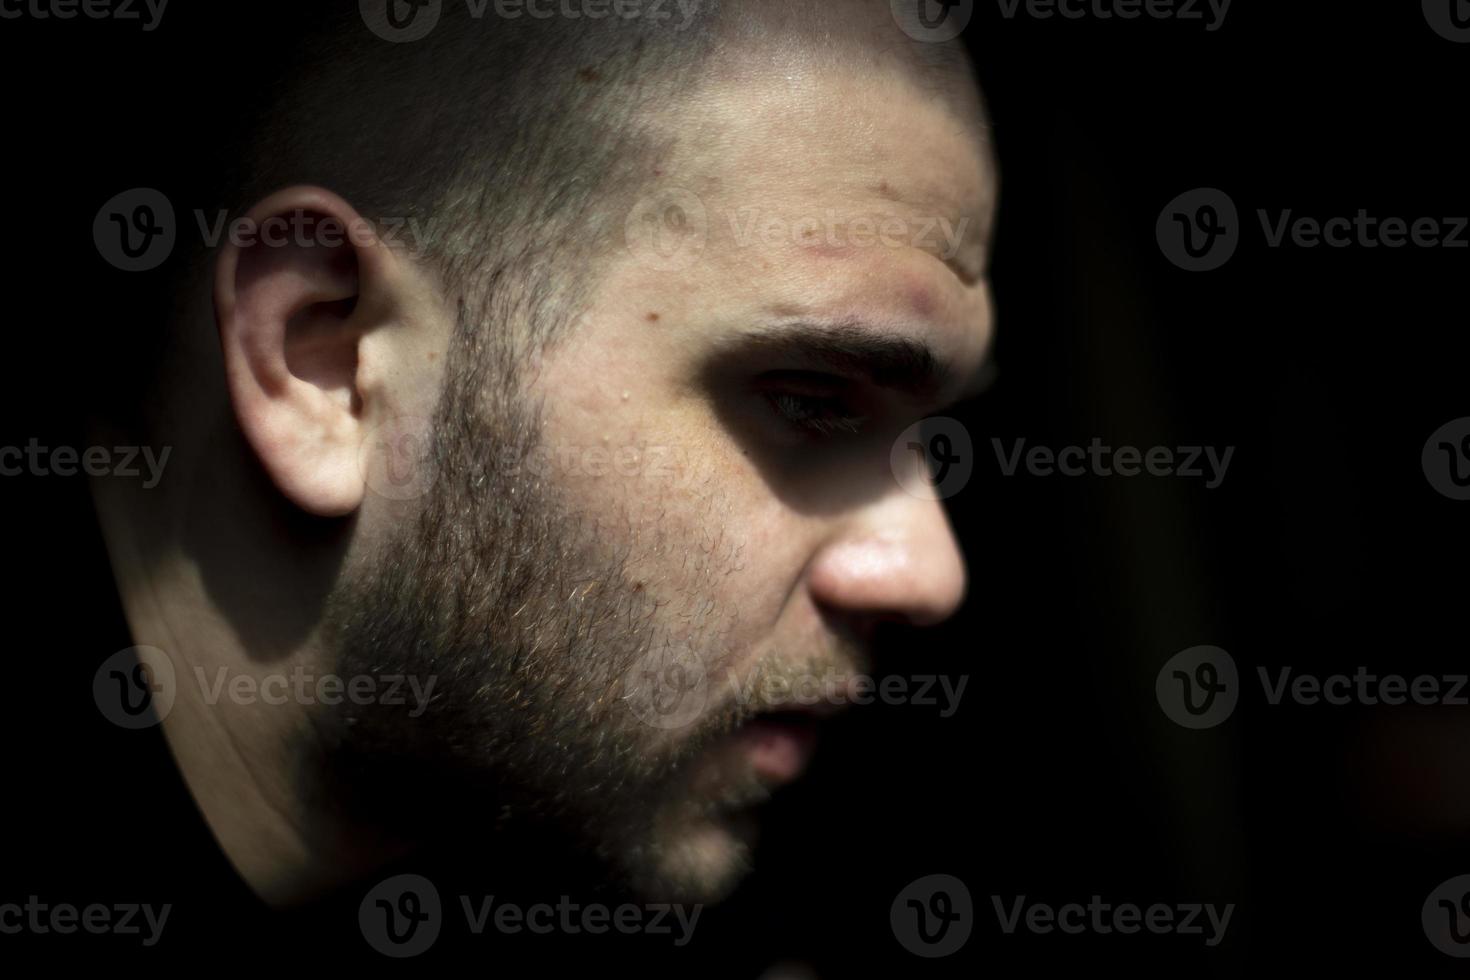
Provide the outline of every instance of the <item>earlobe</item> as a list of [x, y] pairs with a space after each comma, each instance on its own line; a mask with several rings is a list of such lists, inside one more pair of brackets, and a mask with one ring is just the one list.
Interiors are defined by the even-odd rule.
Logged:
[[270, 195], [237, 222], [215, 265], [214, 302], [229, 394], [244, 437], [275, 484], [293, 504], [317, 516], [336, 517], [352, 513], [361, 505], [366, 486], [358, 455], [364, 436], [365, 409], [359, 360], [363, 339], [382, 319], [381, 291], [390, 280], [391, 254], [367, 221], [339, 197], [318, 187], [294, 187]]

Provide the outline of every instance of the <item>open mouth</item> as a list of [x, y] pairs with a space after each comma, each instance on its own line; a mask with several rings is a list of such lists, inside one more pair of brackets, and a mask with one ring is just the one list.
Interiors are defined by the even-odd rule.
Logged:
[[749, 764], [756, 775], [770, 782], [785, 783], [796, 779], [806, 768], [815, 750], [818, 734], [819, 720], [813, 713], [799, 710], [777, 710], [760, 714], [740, 726], [732, 735], [738, 753]]

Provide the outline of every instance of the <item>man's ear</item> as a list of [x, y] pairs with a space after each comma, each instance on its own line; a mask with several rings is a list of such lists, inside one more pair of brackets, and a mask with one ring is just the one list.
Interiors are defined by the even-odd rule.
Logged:
[[350, 514], [362, 504], [366, 483], [358, 457], [374, 392], [367, 390], [359, 361], [364, 338], [392, 316], [396, 258], [370, 225], [342, 198], [317, 186], [284, 189], [259, 202], [234, 228], [216, 261], [214, 303], [229, 393], [244, 436], [275, 485], [293, 504], [314, 515], [334, 517]]

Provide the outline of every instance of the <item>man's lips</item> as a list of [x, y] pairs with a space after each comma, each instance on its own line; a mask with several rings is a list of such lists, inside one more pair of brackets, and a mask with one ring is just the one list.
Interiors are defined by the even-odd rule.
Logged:
[[731, 737], [738, 755], [745, 759], [758, 776], [769, 781], [783, 783], [792, 781], [804, 771], [815, 749], [817, 737], [818, 719], [815, 713], [803, 710], [778, 710], [760, 714], [740, 726]]

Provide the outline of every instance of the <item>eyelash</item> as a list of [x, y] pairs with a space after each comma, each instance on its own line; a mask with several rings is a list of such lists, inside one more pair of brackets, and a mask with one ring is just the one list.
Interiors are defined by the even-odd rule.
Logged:
[[799, 394], [787, 391], [773, 391], [766, 394], [776, 414], [785, 422], [797, 430], [821, 437], [858, 433], [868, 421], [866, 417], [852, 412], [840, 399]]

